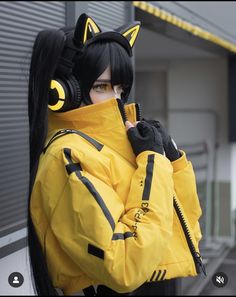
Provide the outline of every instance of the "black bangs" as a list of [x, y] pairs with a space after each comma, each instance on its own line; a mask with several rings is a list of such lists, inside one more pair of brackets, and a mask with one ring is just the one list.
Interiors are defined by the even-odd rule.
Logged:
[[111, 76], [111, 82], [112, 86], [118, 85], [122, 85], [124, 90], [124, 92], [122, 98], [125, 102], [127, 101], [133, 82], [133, 70], [131, 58], [129, 56], [126, 50], [121, 46], [117, 43], [111, 43], [109, 44], [110, 54]]
[[133, 80], [133, 73], [132, 62], [126, 50], [120, 45], [116, 42], [112, 41], [99, 41], [91, 44], [84, 48], [84, 53], [79, 57], [75, 59], [75, 66], [73, 72], [80, 82], [84, 100], [86, 104], [92, 104], [91, 99], [89, 93], [93, 85], [96, 80], [105, 70], [110, 64], [111, 67], [111, 82], [112, 86], [121, 84], [124, 88], [124, 93], [121, 98], [126, 102], [132, 86]]

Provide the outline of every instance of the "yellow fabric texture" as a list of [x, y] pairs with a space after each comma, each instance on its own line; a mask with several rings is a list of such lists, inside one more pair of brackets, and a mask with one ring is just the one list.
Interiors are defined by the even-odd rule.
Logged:
[[[72, 111], [61, 113], [49, 112], [49, 129], [48, 140], [60, 129], [75, 129], [81, 131], [104, 146], [98, 149], [82, 136], [74, 134], [65, 135], [55, 140], [41, 156], [37, 174], [31, 197], [31, 215], [45, 255], [54, 286], [62, 289], [65, 295], [70, 295], [90, 285], [103, 284], [118, 292], [130, 292], [147, 281], [157, 281], [163, 279], [196, 275], [195, 265], [184, 234], [173, 206], [173, 198], [178, 204], [186, 220], [192, 240], [197, 251], [201, 233], [198, 222], [201, 212], [196, 190], [194, 172], [184, 153], [180, 159], [172, 163], [164, 156], [152, 151], [145, 151], [135, 157], [132, 150], [118, 104], [116, 99], [113, 98], [104, 102], [83, 107]], [[136, 113], [135, 104], [125, 105], [127, 117], [132, 122], [136, 121]]]

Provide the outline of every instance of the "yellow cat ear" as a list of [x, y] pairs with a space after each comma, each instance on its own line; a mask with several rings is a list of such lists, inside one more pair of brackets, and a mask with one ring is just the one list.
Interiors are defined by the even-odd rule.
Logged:
[[84, 45], [86, 41], [91, 38], [95, 36], [95, 34], [100, 33], [101, 31], [97, 24], [89, 17], [88, 17], [86, 21], [84, 33], [83, 39], [83, 43]]
[[132, 48], [137, 38], [137, 36], [139, 32], [141, 24], [139, 21], [136, 21], [131, 24], [127, 25], [125, 25], [115, 30], [117, 31], [125, 37], [129, 42]]
[[76, 25], [74, 35], [74, 40], [76, 44], [84, 45], [86, 42], [88, 40], [96, 35], [96, 34], [101, 32], [101, 30], [98, 25], [97, 25], [93, 19], [84, 13], [79, 18]]

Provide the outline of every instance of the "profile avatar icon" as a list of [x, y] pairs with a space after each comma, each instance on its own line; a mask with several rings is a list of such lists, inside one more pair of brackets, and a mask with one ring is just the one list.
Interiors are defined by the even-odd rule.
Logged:
[[8, 278], [8, 282], [10, 286], [15, 288], [20, 287], [23, 283], [24, 282], [24, 278], [22, 274], [18, 272], [14, 272], [10, 274]]
[[14, 276], [13, 284], [14, 283], [20, 284], [19, 283], [18, 276]]

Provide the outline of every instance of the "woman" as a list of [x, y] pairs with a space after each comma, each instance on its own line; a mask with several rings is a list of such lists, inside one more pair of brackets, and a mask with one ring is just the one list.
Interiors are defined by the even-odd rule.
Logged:
[[132, 86], [133, 74], [131, 59], [132, 49], [140, 27], [139, 21], [119, 28], [115, 31], [103, 32], [91, 18], [84, 14], [78, 20], [75, 29], [66, 28], [56, 31], [41, 31], [37, 37], [33, 49], [30, 73], [29, 92], [30, 145], [31, 149], [30, 162], [29, 236], [29, 248], [36, 289], [39, 295], [55, 295], [57, 287], [67, 296], [82, 290], [85, 295], [95, 295], [94, 285], [98, 295], [122, 294], [131, 295], [158, 295], [161, 286], [178, 277], [197, 275], [201, 263], [198, 247], [201, 234], [198, 222], [201, 211], [197, 195], [193, 170], [184, 153], [179, 152], [168, 135], [158, 122], [141, 120], [139, 104], [125, 104]]

